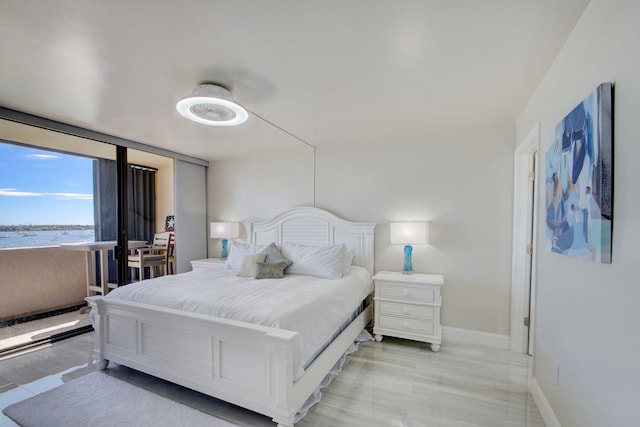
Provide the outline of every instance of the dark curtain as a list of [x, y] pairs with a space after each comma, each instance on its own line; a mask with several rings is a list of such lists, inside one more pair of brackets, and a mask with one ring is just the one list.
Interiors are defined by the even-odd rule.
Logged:
[[152, 242], [156, 229], [156, 192], [155, 179], [156, 171], [146, 168], [131, 166], [129, 170], [128, 182], [129, 186], [128, 197], [129, 215], [128, 219], [129, 223], [129, 240], [143, 240], [148, 242]]
[[[129, 208], [128, 227], [129, 240], [142, 240], [152, 242], [156, 227], [156, 199], [155, 170], [133, 166], [128, 168], [128, 204]], [[95, 237], [96, 241], [108, 241], [117, 239], [116, 217], [117, 213], [116, 170], [116, 161], [97, 158], [94, 162], [93, 172], [94, 178], [94, 211]], [[109, 281], [114, 283], [117, 276], [117, 261], [113, 259], [112, 250], [109, 254]], [[99, 271], [95, 273], [99, 275]]]
[[95, 241], [103, 241], [116, 240], [117, 236], [116, 221], [117, 214], [116, 195], [116, 162], [111, 160], [102, 159], [98, 159], [93, 161], [94, 207], [94, 215]]

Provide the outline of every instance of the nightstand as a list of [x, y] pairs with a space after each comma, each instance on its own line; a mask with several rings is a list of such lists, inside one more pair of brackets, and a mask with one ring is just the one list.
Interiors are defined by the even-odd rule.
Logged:
[[376, 341], [380, 342], [385, 335], [431, 343], [431, 351], [438, 352], [442, 339], [440, 319], [440, 309], [442, 301], [441, 290], [444, 283], [444, 276], [429, 274], [405, 274], [397, 272], [380, 271], [373, 278], [375, 285], [375, 300], [374, 333]]
[[203, 269], [218, 268], [224, 268], [225, 260], [218, 258], [209, 258], [205, 259], [191, 260], [192, 269], [195, 270]]

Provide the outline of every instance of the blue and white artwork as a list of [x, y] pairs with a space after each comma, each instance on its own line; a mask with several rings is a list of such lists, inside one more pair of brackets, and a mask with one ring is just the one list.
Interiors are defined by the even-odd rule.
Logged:
[[549, 145], [546, 155], [546, 248], [554, 252], [600, 263], [611, 263], [612, 222], [613, 218], [613, 127], [612, 104], [613, 87], [611, 83], [603, 83], [583, 101], [570, 112], [556, 127], [550, 138]]
[[165, 232], [170, 231], [174, 231], [175, 216], [173, 215], [168, 215], [166, 216], [165, 225]]

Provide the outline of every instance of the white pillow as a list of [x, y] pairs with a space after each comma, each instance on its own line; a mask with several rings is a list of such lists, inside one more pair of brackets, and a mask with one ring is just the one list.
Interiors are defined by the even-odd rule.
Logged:
[[354, 247], [353, 249], [349, 249], [345, 251], [345, 256], [343, 262], [344, 262], [343, 267], [343, 276], [348, 274], [351, 270], [351, 266], [353, 262], [355, 256], [356, 250]]
[[263, 252], [258, 253], [245, 255], [243, 258], [243, 261], [237, 275], [238, 276], [255, 278], [256, 274], [257, 267], [257, 263], [261, 263], [265, 261], [267, 254]]
[[338, 279], [342, 277], [345, 263], [346, 247], [344, 244], [329, 246], [312, 246], [304, 245], [288, 242], [283, 242], [281, 249], [283, 255], [293, 262], [286, 270], [286, 274], [291, 274], [306, 275], [330, 279]]
[[239, 270], [242, 264], [245, 255], [258, 253], [265, 249], [263, 245], [247, 244], [235, 241], [232, 241], [228, 257], [225, 263], [225, 269]]

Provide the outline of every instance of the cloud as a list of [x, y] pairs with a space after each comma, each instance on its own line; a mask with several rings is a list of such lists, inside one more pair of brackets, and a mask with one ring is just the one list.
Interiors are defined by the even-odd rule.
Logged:
[[40, 160], [44, 160], [55, 159], [59, 157], [59, 156], [47, 154], [30, 154], [26, 156], [28, 158]]
[[93, 194], [89, 194], [69, 193], [45, 193], [44, 196], [50, 196], [55, 197], [59, 199], [63, 199], [84, 200], [93, 200]]
[[42, 193], [28, 192], [18, 191], [12, 188], [0, 188], [0, 196], [17, 197], [50, 197], [58, 199], [67, 200], [93, 200], [93, 194], [69, 193]]
[[41, 196], [44, 194], [40, 193], [26, 192], [16, 191], [16, 189], [8, 188], [2, 188], [4, 189], [0, 189], [0, 196], [21, 197], [26, 197]]

